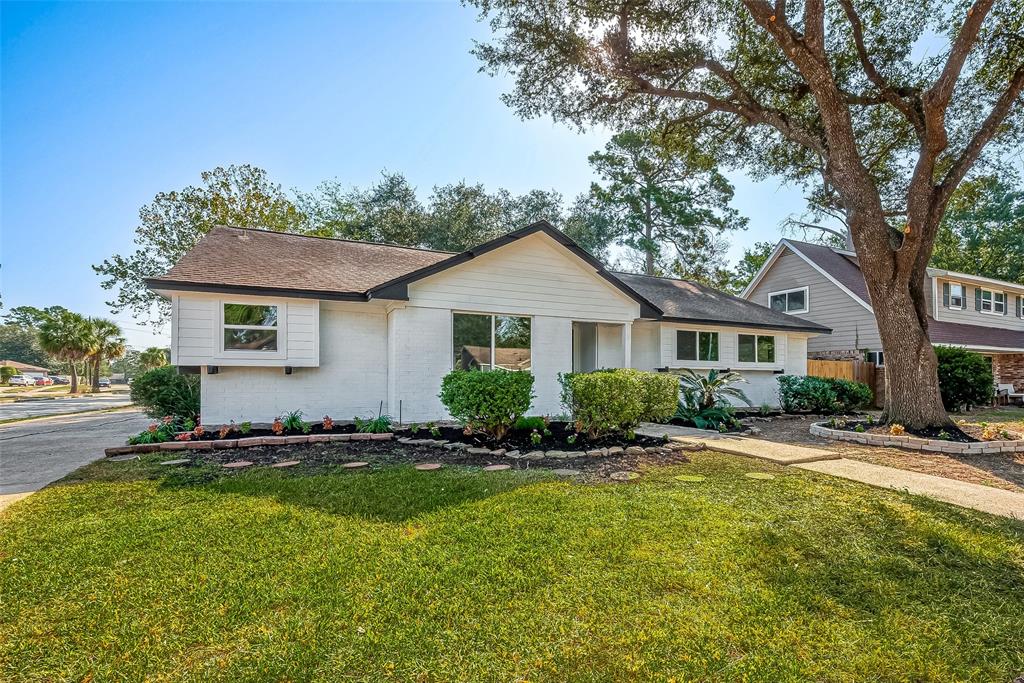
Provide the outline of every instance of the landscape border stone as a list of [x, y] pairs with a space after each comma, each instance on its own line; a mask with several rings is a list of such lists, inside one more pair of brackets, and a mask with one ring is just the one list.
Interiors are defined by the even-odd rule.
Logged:
[[815, 423], [810, 426], [810, 434], [835, 441], [844, 441], [869, 445], [961, 455], [971, 455], [1001, 453], [1024, 453], [1024, 440], [983, 441], [971, 443], [954, 442], [903, 435], [875, 434], [868, 432], [861, 433], [827, 427], [825, 423]]

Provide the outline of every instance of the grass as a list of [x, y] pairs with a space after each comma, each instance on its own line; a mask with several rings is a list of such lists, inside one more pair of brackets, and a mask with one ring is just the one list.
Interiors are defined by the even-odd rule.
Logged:
[[[466, 467], [419, 473], [403, 465], [360, 471], [160, 469], [158, 455], [127, 463], [99, 462], [11, 507], [0, 519], [0, 679], [13, 680], [366, 681], [951, 681], [1007, 681], [1024, 671], [1019, 625], [1024, 611], [1024, 525], [850, 482], [723, 455], [699, 454], [692, 465], [654, 470], [632, 485], [581, 485], [555, 480], [544, 471], [483, 473]], [[751, 470], [775, 474], [769, 482], [743, 477]], [[678, 482], [679, 474], [703, 474], [703, 482]]]
[[960, 414], [951, 414], [954, 420], [965, 420], [971, 424], [977, 424], [984, 422], [1003, 425], [1007, 428], [1024, 431], [1024, 407], [1006, 406], [983, 408]]

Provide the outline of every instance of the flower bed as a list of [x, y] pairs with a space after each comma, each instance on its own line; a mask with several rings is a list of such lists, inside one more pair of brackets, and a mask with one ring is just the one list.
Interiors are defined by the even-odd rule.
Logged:
[[[811, 424], [810, 431], [813, 435], [832, 440], [846, 441], [870, 445], [955, 454], [1008, 453], [1024, 453], [1024, 439], [976, 441], [961, 440], [953, 440], [954, 432], [949, 432], [949, 438], [928, 438], [905, 434], [894, 434], [889, 431], [890, 427], [869, 426], [862, 422], [848, 422], [843, 426], [832, 426], [826, 422]], [[859, 425], [863, 431], [856, 431]], [[974, 437], [965, 435], [968, 440]]]

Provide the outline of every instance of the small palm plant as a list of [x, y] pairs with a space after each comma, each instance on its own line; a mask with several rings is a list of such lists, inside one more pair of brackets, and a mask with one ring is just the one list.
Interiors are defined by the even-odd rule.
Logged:
[[747, 382], [739, 372], [710, 370], [706, 376], [697, 373], [690, 369], [682, 369], [680, 373], [680, 388], [686, 402], [701, 411], [712, 408], [727, 402], [730, 397], [740, 400], [749, 406], [751, 402], [742, 390], [733, 385]]

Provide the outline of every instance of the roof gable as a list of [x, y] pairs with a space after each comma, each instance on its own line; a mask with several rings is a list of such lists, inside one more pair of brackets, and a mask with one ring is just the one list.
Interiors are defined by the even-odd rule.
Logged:
[[868, 290], [855, 256], [847, 252], [840, 252], [825, 246], [782, 239], [778, 245], [740, 296], [747, 300], [782, 254], [788, 251], [797, 256], [865, 309], [872, 311]]

